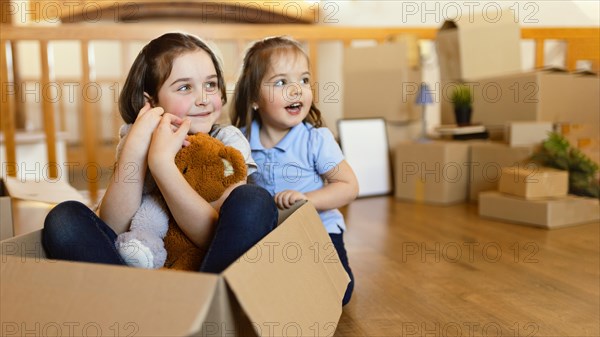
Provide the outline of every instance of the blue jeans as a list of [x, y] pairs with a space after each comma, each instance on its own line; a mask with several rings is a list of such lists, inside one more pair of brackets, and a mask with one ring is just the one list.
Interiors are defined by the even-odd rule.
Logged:
[[[201, 271], [219, 273], [240, 257], [250, 248], [270, 232], [277, 224], [278, 212], [273, 199], [266, 190], [254, 185], [243, 185], [234, 189], [224, 203], [221, 208], [215, 234], [201, 267]], [[115, 247], [116, 233], [93, 212], [85, 205], [75, 201], [66, 201], [53, 208], [46, 218], [42, 235], [42, 244], [49, 258], [63, 260], [120, 265], [126, 265]]]
[[344, 268], [350, 278], [350, 282], [348, 285], [343, 298], [342, 305], [346, 305], [350, 300], [353, 292], [354, 286], [354, 277], [352, 271], [350, 267], [343, 239], [343, 234], [328, 233], [336, 250], [338, 254], [340, 261]]
[[220, 273], [268, 234], [277, 226], [278, 212], [275, 202], [269, 193], [264, 189], [256, 185], [246, 184], [234, 189], [221, 208], [218, 223], [215, 234], [201, 266], [200, 271], [214, 273]]
[[52, 259], [119, 265], [126, 265], [116, 249], [114, 243], [118, 235], [91, 210], [85, 205], [76, 201], [66, 201], [55, 206], [46, 217], [42, 234], [42, 244], [48, 257]]

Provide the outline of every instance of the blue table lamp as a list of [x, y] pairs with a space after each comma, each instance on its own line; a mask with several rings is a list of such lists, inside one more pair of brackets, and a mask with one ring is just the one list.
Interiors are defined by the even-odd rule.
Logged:
[[426, 118], [426, 106], [433, 103], [432, 93], [426, 83], [421, 83], [416, 99], [416, 104], [422, 106], [422, 126], [421, 135], [419, 141], [423, 142], [428, 141], [427, 135]]

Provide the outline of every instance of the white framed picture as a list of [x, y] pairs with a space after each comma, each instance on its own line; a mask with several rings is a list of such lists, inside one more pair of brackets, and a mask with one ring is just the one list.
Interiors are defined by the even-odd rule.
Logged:
[[389, 154], [385, 120], [382, 118], [374, 118], [372, 119], [343, 119], [338, 121], [338, 130], [341, 147], [347, 161], [354, 171], [357, 177], [359, 185], [359, 197], [382, 195], [388, 194], [392, 192], [392, 187]]

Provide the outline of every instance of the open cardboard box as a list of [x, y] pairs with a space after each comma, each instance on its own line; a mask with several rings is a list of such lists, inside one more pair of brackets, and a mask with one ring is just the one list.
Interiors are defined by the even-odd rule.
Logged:
[[85, 197], [65, 180], [35, 179], [30, 180], [20, 177], [16, 177], [4, 176], [0, 181], [2, 185], [2, 196], [0, 200], [1, 211], [0, 216], [0, 241], [10, 238], [14, 236], [38, 230], [42, 227], [46, 216], [55, 205], [63, 201], [70, 200], [76, 200], [84, 203], [88, 203]]
[[279, 226], [221, 274], [214, 274], [160, 270], [147, 270], [98, 264], [47, 260], [41, 245], [41, 230], [6, 240], [1, 242], [0, 322], [3, 336], [20, 336], [26, 334], [88, 335], [183, 336], [242, 336], [333, 335], [342, 310], [341, 303], [349, 278], [339, 261], [337, 254], [313, 206], [309, 203], [298, 203], [295, 208], [281, 214]]
[[13, 236], [14, 232], [12, 216], [12, 206], [11, 199], [5, 186], [4, 181], [0, 178], [0, 241], [7, 239]]

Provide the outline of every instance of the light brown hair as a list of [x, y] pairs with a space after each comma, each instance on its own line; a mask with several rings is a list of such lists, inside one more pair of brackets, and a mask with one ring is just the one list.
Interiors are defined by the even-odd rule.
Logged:
[[[277, 37], [272, 37], [257, 41], [248, 50], [244, 58], [241, 72], [234, 92], [233, 101], [234, 101], [230, 115], [232, 124], [239, 128], [246, 127], [246, 137], [250, 138], [250, 126], [253, 120], [261, 121], [258, 112], [252, 109], [252, 104], [259, 100], [261, 84], [266, 73], [271, 65], [272, 60], [275, 55], [280, 55], [284, 53], [293, 53], [305, 58], [310, 65], [308, 56], [298, 42], [290, 38], [282, 36]], [[312, 101], [311, 106], [308, 114], [304, 121], [309, 123], [316, 127], [321, 127], [323, 124], [320, 111]]]

